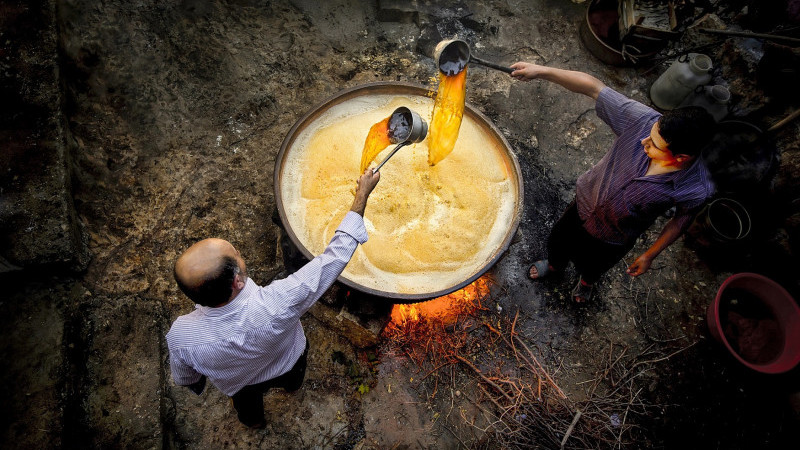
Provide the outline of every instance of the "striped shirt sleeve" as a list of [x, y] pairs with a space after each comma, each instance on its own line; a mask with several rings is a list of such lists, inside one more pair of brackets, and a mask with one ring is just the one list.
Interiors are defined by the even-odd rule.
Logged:
[[174, 382], [178, 385], [185, 386], [190, 385], [200, 380], [202, 375], [196, 371], [182, 360], [179, 355], [178, 349], [170, 349], [170, 366]]
[[650, 116], [659, 117], [659, 113], [651, 108], [641, 103], [631, 99], [608, 87], [604, 87], [599, 94], [596, 104], [596, 113], [603, 121], [609, 125], [617, 136], [622, 135], [629, 126], [642, 124], [642, 119]]
[[686, 230], [692, 221], [705, 204], [707, 200], [713, 193], [713, 191], [709, 191], [705, 196], [696, 198], [680, 203], [676, 207], [676, 212], [674, 218], [679, 224], [682, 231]]
[[[276, 281], [263, 288], [267, 297], [284, 302], [286, 316], [299, 319], [325, 292], [335, 281], [342, 272], [357, 248], [358, 244], [366, 242], [367, 235], [362, 216], [350, 210], [344, 218], [324, 252], [285, 279]], [[280, 323], [289, 324], [288, 320]]]
[[681, 231], [685, 231], [688, 227], [700, 209], [700, 207], [697, 207], [690, 210], [683, 210], [682, 212], [680, 207], [674, 217], [674, 219], [679, 226]]

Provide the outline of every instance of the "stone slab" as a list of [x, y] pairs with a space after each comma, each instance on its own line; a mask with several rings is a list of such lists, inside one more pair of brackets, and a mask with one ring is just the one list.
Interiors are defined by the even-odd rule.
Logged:
[[86, 429], [78, 431], [88, 448], [159, 448], [162, 442], [161, 396], [164, 380], [159, 375], [162, 371], [162, 339], [165, 332], [162, 328], [160, 304], [133, 295], [114, 298], [101, 298], [93, 302], [96, 306], [85, 315], [86, 329], [89, 333], [86, 363], [80, 383], [83, 394], [78, 411], [84, 415], [80, 423], [85, 425]]
[[1, 55], [5, 55], [0, 72], [0, 117], [0, 144], [4, 148], [0, 154], [0, 258], [7, 261], [0, 265], [0, 271], [11, 271], [20, 266], [43, 265], [63, 265], [75, 270], [82, 270], [89, 263], [85, 235], [75, 214], [70, 191], [70, 166], [67, 142], [69, 138], [62, 109], [64, 103], [61, 89], [54, 1], [40, 0], [17, 4], [0, 6], [0, 27], [3, 31]]
[[4, 367], [0, 372], [0, 419], [0, 440], [5, 448], [61, 448], [61, 439], [63, 427], [62, 390], [63, 365], [66, 358], [64, 350], [64, 317], [60, 300], [68, 295], [69, 287], [49, 284], [45, 290], [41, 284], [30, 283], [26, 288], [18, 290], [6, 289], [0, 302], [0, 327], [3, 337], [0, 341], [0, 358]]

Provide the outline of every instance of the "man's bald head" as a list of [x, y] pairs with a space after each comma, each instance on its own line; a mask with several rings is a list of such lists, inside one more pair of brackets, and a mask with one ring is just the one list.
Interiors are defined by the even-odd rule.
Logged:
[[[212, 238], [197, 242], [184, 252], [177, 260], [174, 267], [174, 276], [181, 290], [194, 302], [204, 306], [217, 306], [228, 302], [243, 288], [246, 275], [246, 266], [239, 253], [230, 243], [222, 239]], [[240, 279], [236, 274], [241, 274]]]

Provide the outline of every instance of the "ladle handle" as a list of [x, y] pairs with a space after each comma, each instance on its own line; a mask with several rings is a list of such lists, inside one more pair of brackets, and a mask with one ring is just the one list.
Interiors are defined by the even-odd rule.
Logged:
[[471, 56], [469, 61], [485, 66], [511, 74], [515, 69], [487, 61]]
[[378, 166], [373, 169], [373, 173], [377, 173], [384, 164], [402, 147], [406, 145], [409, 142], [403, 142], [399, 144], [398, 144], [382, 162], [378, 164]]
[[767, 131], [771, 132], [776, 130], [780, 128], [796, 118], [800, 116], [800, 108], [791, 113], [786, 117], [770, 127]]

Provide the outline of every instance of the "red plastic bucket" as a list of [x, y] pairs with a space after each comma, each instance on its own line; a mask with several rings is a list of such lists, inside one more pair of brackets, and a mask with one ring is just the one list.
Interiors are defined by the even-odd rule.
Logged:
[[740, 273], [732, 276], [724, 281], [707, 311], [707, 321], [711, 335], [725, 346], [734, 357], [747, 367], [762, 373], [774, 374], [786, 372], [794, 368], [800, 361], [800, 307], [783, 287], [766, 277], [752, 273]]

